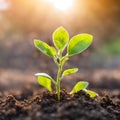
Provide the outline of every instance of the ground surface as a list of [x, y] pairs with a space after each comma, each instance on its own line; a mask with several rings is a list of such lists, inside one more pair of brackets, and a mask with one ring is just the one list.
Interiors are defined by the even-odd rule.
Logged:
[[41, 92], [39, 88], [38, 90], [32, 86], [30, 86], [25, 88], [21, 91], [14, 91], [11, 95], [5, 96], [2, 93], [0, 96], [0, 120], [119, 120], [120, 118], [120, 95], [118, 92], [115, 96], [115, 94], [111, 94], [111, 98], [110, 96], [106, 96], [95, 98], [97, 99], [92, 99], [82, 91], [72, 96], [67, 93], [63, 90], [61, 93], [61, 101], [58, 101], [55, 93], [51, 93], [45, 92], [42, 94], [40, 94]]
[[[61, 102], [57, 101], [56, 95], [53, 91], [53, 93], [43, 92], [47, 91], [41, 87], [37, 84], [36, 79], [34, 76], [35, 71], [23, 71], [15, 69], [2, 69], [1, 71], [0, 69], [0, 74], [1, 78], [0, 79], [0, 120], [119, 120], [120, 118], [120, 71], [118, 70], [107, 70], [103, 69], [87, 70], [81, 70], [77, 73], [74, 75], [65, 78], [62, 83], [62, 88], [64, 88], [68, 91], [70, 91], [73, 86], [77, 81], [82, 80], [86, 80], [90, 82], [89, 90], [90, 89], [91, 89], [99, 93], [99, 97], [95, 99], [92, 99], [87, 95], [83, 92], [79, 92], [79, 93], [72, 96], [68, 94], [69, 93], [64, 90], [62, 92], [62, 97]], [[53, 70], [49, 71], [47, 68], [48, 72], [54, 76]]]

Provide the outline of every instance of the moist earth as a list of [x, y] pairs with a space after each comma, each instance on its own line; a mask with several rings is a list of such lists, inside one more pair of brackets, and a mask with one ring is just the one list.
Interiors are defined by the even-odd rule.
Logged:
[[94, 99], [89, 97], [84, 91], [80, 91], [80, 92], [73, 95], [68, 94], [65, 90], [61, 90], [61, 100], [59, 101], [57, 100], [57, 96], [55, 92], [49, 92], [45, 91], [38, 87], [37, 86], [29, 85], [29, 87], [26, 87], [26, 86], [19, 90], [15, 90], [12, 92], [9, 91], [5, 92], [0, 92], [0, 120], [120, 120], [120, 94], [118, 90], [116, 94], [112, 94], [112, 91], [110, 97], [109, 95], [105, 95], [103, 90], [101, 89], [97, 90], [100, 94], [100, 96], [95, 98]]

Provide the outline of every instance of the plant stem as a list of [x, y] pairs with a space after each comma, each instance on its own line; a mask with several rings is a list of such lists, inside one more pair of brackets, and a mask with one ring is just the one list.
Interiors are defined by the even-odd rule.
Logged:
[[62, 66], [63, 66], [61, 62], [62, 56], [62, 51], [59, 51], [58, 54], [59, 63], [56, 65], [58, 65], [58, 69], [57, 80], [56, 88], [58, 100], [60, 100], [60, 86], [62, 74]]
[[62, 99], [59, 97], [61, 96], [60, 93], [60, 83], [61, 83], [63, 68], [62, 70], [63, 66], [68, 59], [68, 55], [66, 54], [67, 55], [63, 57], [62, 55], [62, 51], [58, 51], [58, 62], [55, 58], [54, 60], [58, 67], [57, 79], [56, 84], [56, 89], [58, 100]]
[[60, 100], [60, 86], [61, 78], [62, 70], [62, 66], [63, 65], [59, 64], [58, 68], [57, 81], [56, 91], [57, 91], [58, 100]]

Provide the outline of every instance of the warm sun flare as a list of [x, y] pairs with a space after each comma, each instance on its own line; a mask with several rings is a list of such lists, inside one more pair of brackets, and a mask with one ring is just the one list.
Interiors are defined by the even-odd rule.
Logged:
[[65, 11], [69, 9], [71, 6], [72, 8], [73, 0], [47, 0], [50, 2], [54, 5], [54, 7], [58, 9], [58, 10]]

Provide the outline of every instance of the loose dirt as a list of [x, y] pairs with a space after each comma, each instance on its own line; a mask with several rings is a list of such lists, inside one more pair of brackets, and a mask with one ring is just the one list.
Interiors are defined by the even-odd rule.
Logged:
[[61, 101], [57, 101], [57, 96], [55, 92], [50, 93], [46, 91], [45, 93], [43, 89], [41, 89], [35, 85], [30, 85], [23, 87], [23, 89], [14, 91], [12, 91], [0, 92], [0, 120], [120, 120], [120, 95], [118, 90], [116, 94], [111, 93], [111, 96], [106, 95], [102, 95], [102, 93], [104, 94], [102, 90], [99, 90], [101, 95], [98, 97], [94, 99], [92, 99], [82, 91], [76, 94], [72, 95], [69, 94], [64, 90], [61, 91]]

